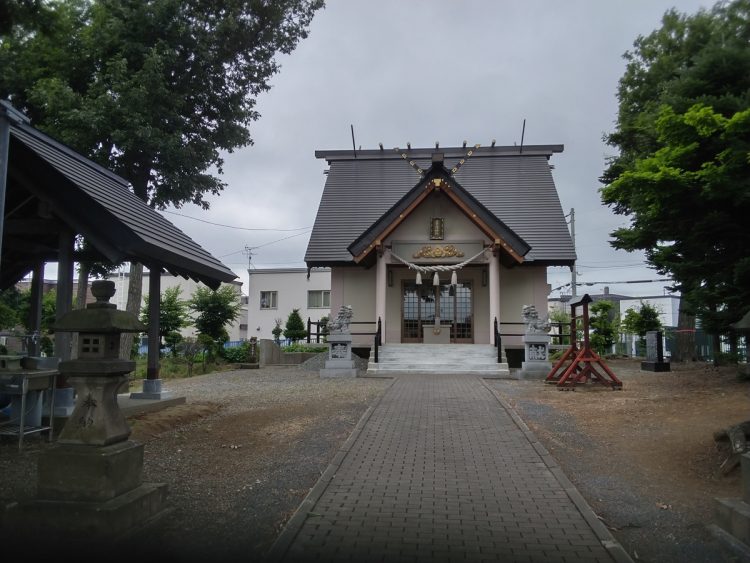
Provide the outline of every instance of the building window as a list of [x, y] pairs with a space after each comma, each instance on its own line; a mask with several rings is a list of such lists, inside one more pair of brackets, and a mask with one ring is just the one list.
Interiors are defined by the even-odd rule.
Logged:
[[308, 291], [308, 308], [330, 308], [330, 290], [314, 290], [312, 291]]
[[277, 291], [260, 291], [260, 309], [277, 309]]

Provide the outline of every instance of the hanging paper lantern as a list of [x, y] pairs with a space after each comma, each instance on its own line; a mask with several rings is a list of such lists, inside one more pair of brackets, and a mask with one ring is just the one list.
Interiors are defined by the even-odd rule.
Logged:
[[452, 272], [451, 279], [451, 285], [455, 286], [456, 284], [457, 286], [457, 273], [455, 270]]
[[439, 276], [437, 272], [435, 272], [433, 279], [433, 285], [435, 286], [439, 286], [440, 284]]
[[416, 275], [416, 285], [422, 285], [422, 282], [421, 273], [418, 271]]

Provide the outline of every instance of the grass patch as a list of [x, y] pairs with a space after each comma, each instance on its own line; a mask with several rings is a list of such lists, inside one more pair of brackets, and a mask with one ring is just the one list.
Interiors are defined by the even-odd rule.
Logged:
[[[161, 379], [178, 379], [193, 376], [222, 371], [226, 371], [232, 367], [231, 363], [225, 361], [220, 358], [211, 363], [207, 362], [204, 367], [203, 361], [197, 361], [193, 363], [192, 374], [189, 374], [187, 361], [183, 358], [175, 358], [170, 356], [160, 358], [159, 363], [160, 367], [159, 374]], [[132, 375], [135, 380], [146, 379], [147, 369], [147, 359], [145, 356], [136, 358], [136, 368]]]

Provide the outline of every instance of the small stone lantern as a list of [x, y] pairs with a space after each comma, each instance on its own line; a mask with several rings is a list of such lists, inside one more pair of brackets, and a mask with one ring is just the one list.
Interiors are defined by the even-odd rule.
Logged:
[[146, 327], [132, 314], [118, 309], [109, 300], [115, 293], [114, 282], [101, 280], [92, 282], [91, 290], [96, 300], [84, 309], [73, 310], [63, 316], [55, 325], [55, 331], [79, 332], [77, 358], [59, 363], [59, 370], [76, 389], [77, 397], [75, 408], [59, 437], [58, 442], [64, 444], [106, 445], [126, 440], [130, 434], [130, 429], [117, 404], [117, 391], [128, 379], [127, 374], [135, 370], [135, 361], [119, 359], [121, 333], [129, 332], [136, 333], [145, 331]]
[[19, 538], [43, 530], [47, 540], [109, 542], [133, 533], [144, 523], [165, 514], [166, 484], [142, 482], [143, 445], [127, 439], [131, 431], [117, 403], [117, 391], [128, 379], [127, 374], [135, 369], [135, 362], [118, 358], [120, 339], [123, 332], [142, 332], [147, 328], [132, 314], [119, 310], [108, 301], [114, 294], [114, 283], [110, 281], [94, 281], [91, 290], [97, 301], [85, 309], [72, 311], [62, 316], [55, 325], [55, 330], [79, 333], [78, 358], [60, 363], [59, 370], [77, 390], [77, 396], [75, 408], [59, 436], [58, 442], [39, 456], [37, 498], [18, 505], [9, 519], [16, 527], [15, 533]]

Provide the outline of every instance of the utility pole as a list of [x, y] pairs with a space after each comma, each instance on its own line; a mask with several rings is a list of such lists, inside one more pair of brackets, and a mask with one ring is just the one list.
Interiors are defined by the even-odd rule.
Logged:
[[[574, 298], [577, 294], [577, 277], [576, 266], [575, 261], [571, 268], [571, 294]], [[575, 251], [576, 240], [575, 242], [575, 212], [574, 208], [571, 208], [570, 213], [570, 226], [571, 236], [573, 245]]]
[[252, 266], [251, 262], [252, 256], [252, 247], [250, 247], [246, 245], [244, 249], [244, 254], [247, 256], [248, 260], [247, 273], [248, 271], [248, 293], [249, 295], [250, 287], [250, 281]]

